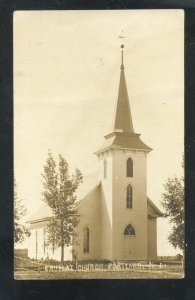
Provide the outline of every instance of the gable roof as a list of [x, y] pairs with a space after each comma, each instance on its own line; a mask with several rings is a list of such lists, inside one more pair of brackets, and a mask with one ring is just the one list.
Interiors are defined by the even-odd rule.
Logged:
[[[94, 172], [94, 173], [87, 174], [83, 176], [83, 181], [78, 188], [77, 192], [78, 206], [81, 200], [94, 188], [96, 188], [101, 185], [100, 184], [99, 178], [98, 176], [98, 172]], [[39, 209], [34, 212], [29, 218], [27, 222], [31, 223], [48, 220], [48, 219], [52, 217], [52, 211], [48, 205], [44, 202], [42, 202], [42, 204]], [[147, 197], [148, 216], [153, 217], [161, 217], [164, 215], [163, 214], [158, 208], [150, 199], [151, 198]]]
[[[99, 184], [101, 183], [98, 180], [98, 172], [94, 172], [94, 173], [84, 175], [83, 177], [84, 179], [83, 181], [78, 188], [76, 193], [78, 201], [81, 201], [89, 191]], [[44, 202], [42, 202], [42, 204], [38, 210], [37, 210], [31, 215], [27, 221], [27, 223], [30, 223], [42, 221], [46, 220], [52, 217], [52, 211], [50, 207]]]
[[[48, 220], [52, 217], [52, 212], [49, 206], [45, 203], [43, 203], [41, 207], [36, 211], [32, 214], [27, 222], [30, 223], [38, 222]], [[163, 215], [163, 214], [151, 200], [147, 197], [148, 216], [153, 218], [162, 217]], [[81, 201], [83, 200], [81, 199], [92, 189], [89, 189], [88, 192], [84, 193], [83, 192], [83, 197], [78, 199]], [[94, 188], [99, 186], [101, 184], [97, 182], [95, 186], [94, 184]]]
[[36, 222], [41, 221], [43, 221], [51, 218], [52, 216], [52, 212], [50, 207], [45, 203], [43, 203], [38, 210], [37, 210], [31, 215], [30, 216], [28, 220], [27, 219], [27, 223], [32, 223], [36, 221]]
[[148, 216], [152, 218], [162, 217], [163, 215], [163, 214], [157, 206], [151, 201], [149, 197], [147, 197], [147, 204]]

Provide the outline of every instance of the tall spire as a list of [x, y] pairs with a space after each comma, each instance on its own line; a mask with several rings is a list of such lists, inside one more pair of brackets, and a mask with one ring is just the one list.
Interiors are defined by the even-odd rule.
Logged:
[[134, 133], [133, 123], [132, 120], [129, 102], [128, 94], [125, 77], [123, 59], [123, 52], [124, 46], [122, 43], [121, 48], [121, 65], [120, 70], [121, 68], [120, 79], [119, 88], [117, 104], [116, 111], [114, 126], [114, 131], [120, 132], [133, 133]]
[[[113, 131], [105, 136], [105, 141], [101, 148], [94, 153], [97, 155], [109, 149], [128, 149], [139, 150], [147, 152], [151, 152], [149, 151], [153, 150], [140, 140], [140, 134], [135, 133], [134, 131], [130, 108], [128, 95], [125, 77], [124, 68], [124, 61], [123, 52], [124, 46], [122, 43], [121, 48], [121, 67], [119, 88], [118, 95], [114, 125]], [[124, 38], [123, 36], [119, 36], [120, 38]]]
[[121, 70], [123, 68], [124, 70], [123, 59], [123, 53], [124, 45], [122, 43], [121, 47], [122, 51], [121, 49]]

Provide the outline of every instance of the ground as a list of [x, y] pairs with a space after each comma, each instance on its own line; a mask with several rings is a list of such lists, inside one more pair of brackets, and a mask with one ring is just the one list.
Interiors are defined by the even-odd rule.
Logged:
[[100, 271], [96, 272], [90, 271], [91, 272], [85, 271], [52, 271], [48, 272], [44, 271], [25, 271], [15, 272], [15, 276], [14, 276], [16, 280], [29, 280], [40, 279], [44, 280], [71, 279], [140, 279], [168, 279], [179, 279], [184, 278], [183, 268], [170, 268], [165, 270], [139, 270], [117, 271]]

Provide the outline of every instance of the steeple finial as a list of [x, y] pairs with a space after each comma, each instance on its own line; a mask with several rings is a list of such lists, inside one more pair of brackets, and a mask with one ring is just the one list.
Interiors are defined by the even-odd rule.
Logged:
[[[136, 149], [147, 152], [150, 152], [152, 149], [142, 142], [140, 138], [139, 139], [140, 134], [135, 133], [133, 125], [129, 100], [126, 82], [125, 77], [125, 72], [123, 63], [123, 52], [124, 46], [121, 42], [121, 64], [119, 88], [118, 92], [118, 96], [115, 110], [115, 114], [113, 122], [112, 132], [104, 137], [106, 138], [105, 144], [94, 154], [98, 155], [109, 149], [127, 149], [136, 150]], [[124, 38], [124, 36], [119, 36], [119, 38]]]
[[[114, 125], [114, 131], [130, 133], [134, 133], [133, 123], [132, 120], [130, 107], [126, 83], [124, 69], [123, 54], [124, 44], [121, 44], [121, 65], [120, 69], [121, 69], [120, 79], [118, 97], [116, 111]], [[124, 38], [124, 36], [119, 36], [119, 38]]]
[[[121, 69], [124, 69], [123, 60], [123, 53], [124, 45], [122, 42], [121, 47]], [[119, 38], [124, 39], [123, 30], [122, 31], [122, 35], [119, 36]]]

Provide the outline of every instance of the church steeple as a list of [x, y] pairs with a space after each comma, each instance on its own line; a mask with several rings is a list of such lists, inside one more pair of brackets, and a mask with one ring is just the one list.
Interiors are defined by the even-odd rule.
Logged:
[[123, 51], [124, 45], [121, 45], [121, 68], [119, 88], [117, 104], [115, 117], [114, 126], [114, 131], [119, 132], [134, 133], [133, 123], [132, 120], [128, 94], [125, 77], [124, 67], [123, 60]]
[[98, 155], [106, 150], [111, 149], [124, 149], [139, 150], [149, 152], [153, 150], [140, 140], [140, 134], [135, 133], [133, 126], [132, 118], [131, 113], [128, 94], [125, 77], [124, 67], [123, 54], [123, 50], [124, 46], [122, 43], [121, 48], [121, 67], [119, 87], [117, 103], [115, 116], [113, 128], [113, 131], [105, 136], [105, 142], [99, 150], [94, 153]]

